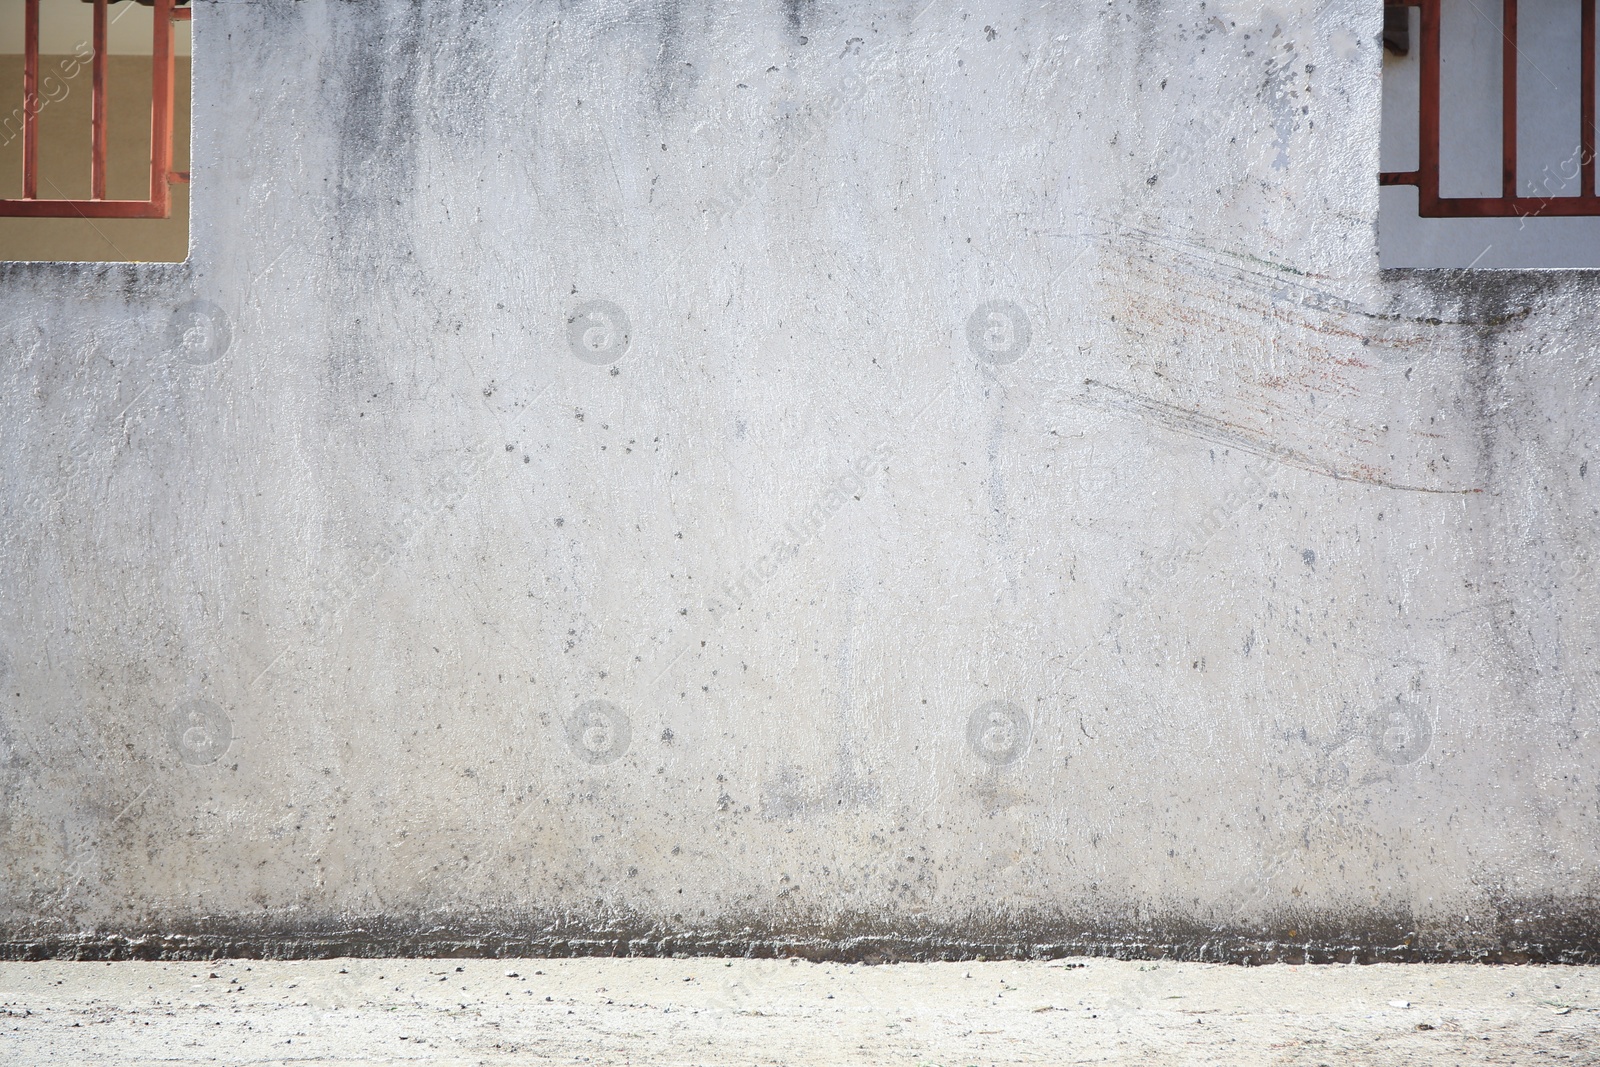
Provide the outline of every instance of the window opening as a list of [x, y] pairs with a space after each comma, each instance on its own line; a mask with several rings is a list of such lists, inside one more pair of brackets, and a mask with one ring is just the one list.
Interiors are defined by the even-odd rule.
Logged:
[[0, 110], [0, 159], [9, 175], [0, 178], [0, 259], [183, 259], [187, 243], [187, 197], [174, 192], [187, 186], [188, 47], [189, 0], [43, 0], [0, 0], [0, 70], [17, 106]]
[[1600, 215], [1600, 198], [1596, 194], [1596, 75], [1596, 0], [1580, 0], [1579, 141], [1574, 161], [1581, 184], [1578, 196], [1541, 196], [1534, 182], [1528, 192], [1518, 191], [1518, 89], [1519, 85], [1518, 0], [1502, 0], [1501, 133], [1502, 189], [1497, 197], [1444, 197], [1440, 191], [1440, 134], [1441, 0], [1387, 0], [1384, 43], [1393, 54], [1409, 55], [1410, 47], [1408, 8], [1421, 11], [1420, 55], [1419, 164], [1416, 170], [1381, 172], [1380, 185], [1415, 185], [1418, 189], [1419, 214], [1424, 218]]
[[1382, 266], [1527, 268], [1600, 267], [1600, 197], [1597, 193], [1597, 0], [1385, 0], [1382, 45], [1383, 113], [1380, 175], [1379, 252]]

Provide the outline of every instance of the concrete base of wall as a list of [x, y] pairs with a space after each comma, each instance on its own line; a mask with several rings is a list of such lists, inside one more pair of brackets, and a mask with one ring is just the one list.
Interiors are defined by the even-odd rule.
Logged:
[[1353, 916], [1343, 925], [1312, 917], [1281, 922], [1273, 932], [1182, 923], [1071, 919], [1043, 914], [973, 916], [938, 924], [855, 916], [826, 925], [769, 919], [726, 923], [714, 928], [663, 928], [640, 918], [603, 924], [553, 916], [533, 917], [513, 923], [441, 917], [405, 919], [386, 915], [355, 922], [291, 924], [232, 920], [142, 932], [0, 934], [0, 959], [164, 960], [225, 958], [316, 959], [339, 957], [511, 958], [724, 956], [868, 963], [984, 959], [1050, 959], [1074, 956], [1261, 964], [1446, 962], [1600, 964], [1600, 906], [1518, 900], [1503, 906], [1503, 925], [1496, 931], [1429, 930], [1400, 915]]

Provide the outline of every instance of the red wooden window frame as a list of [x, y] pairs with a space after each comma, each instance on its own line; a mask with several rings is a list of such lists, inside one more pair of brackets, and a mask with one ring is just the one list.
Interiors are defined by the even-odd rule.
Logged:
[[38, 193], [38, 142], [37, 119], [41, 106], [39, 94], [39, 0], [25, 0], [24, 26], [23, 191], [20, 199], [0, 199], [0, 217], [169, 219], [171, 213], [171, 184], [188, 182], [189, 173], [172, 171], [172, 153], [175, 70], [175, 23], [192, 19], [191, 9], [177, 6], [187, 0], [153, 0], [154, 20], [152, 60], [151, 156], [149, 196], [146, 200], [105, 200], [106, 172], [108, 0], [93, 0], [93, 32], [91, 146], [91, 198], [86, 200], [39, 198]]
[[1418, 188], [1419, 217], [1434, 218], [1561, 216], [1600, 216], [1600, 199], [1596, 192], [1596, 0], [1581, 0], [1581, 48], [1580, 191], [1578, 196], [1538, 197], [1517, 195], [1517, 0], [1503, 0], [1502, 121], [1502, 191], [1499, 197], [1446, 198], [1439, 195], [1440, 115], [1440, 0], [1384, 0], [1387, 7], [1414, 7], [1421, 8], [1419, 152], [1419, 165], [1416, 171], [1381, 173], [1380, 185], [1412, 185]]

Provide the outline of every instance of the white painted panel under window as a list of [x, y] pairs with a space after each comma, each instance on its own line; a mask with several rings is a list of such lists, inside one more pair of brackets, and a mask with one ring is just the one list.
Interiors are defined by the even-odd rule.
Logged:
[[1571, 0], [1519, 0], [1518, 69], [1518, 195], [1543, 196], [1578, 196], [1581, 118], [1581, 6]]
[[[1444, 197], [1498, 196], [1501, 192], [1501, 79], [1503, 46], [1501, 5], [1493, 0], [1443, 0], [1441, 18], [1440, 75], [1440, 194]], [[1420, 35], [1405, 62], [1414, 67], [1420, 66]]]
[[1398, 56], [1383, 50], [1382, 118], [1380, 140], [1380, 167], [1385, 172], [1404, 172], [1417, 169], [1419, 164], [1420, 64], [1417, 59], [1420, 36], [1420, 9], [1406, 8], [1410, 23], [1411, 52], [1409, 56]]

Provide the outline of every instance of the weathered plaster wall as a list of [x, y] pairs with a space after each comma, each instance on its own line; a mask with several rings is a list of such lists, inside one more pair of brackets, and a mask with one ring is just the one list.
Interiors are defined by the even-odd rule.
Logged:
[[1379, 274], [1376, 253], [1380, 6], [1366, 3], [468, 3], [272, 3], [197, 5], [192, 256], [187, 265], [0, 266], [2, 329], [0, 916], [10, 951], [768, 950], [849, 953], [1021, 951], [1062, 944], [1223, 956], [1591, 953], [1597, 874], [1596, 713], [1596, 277], [1592, 274]]

